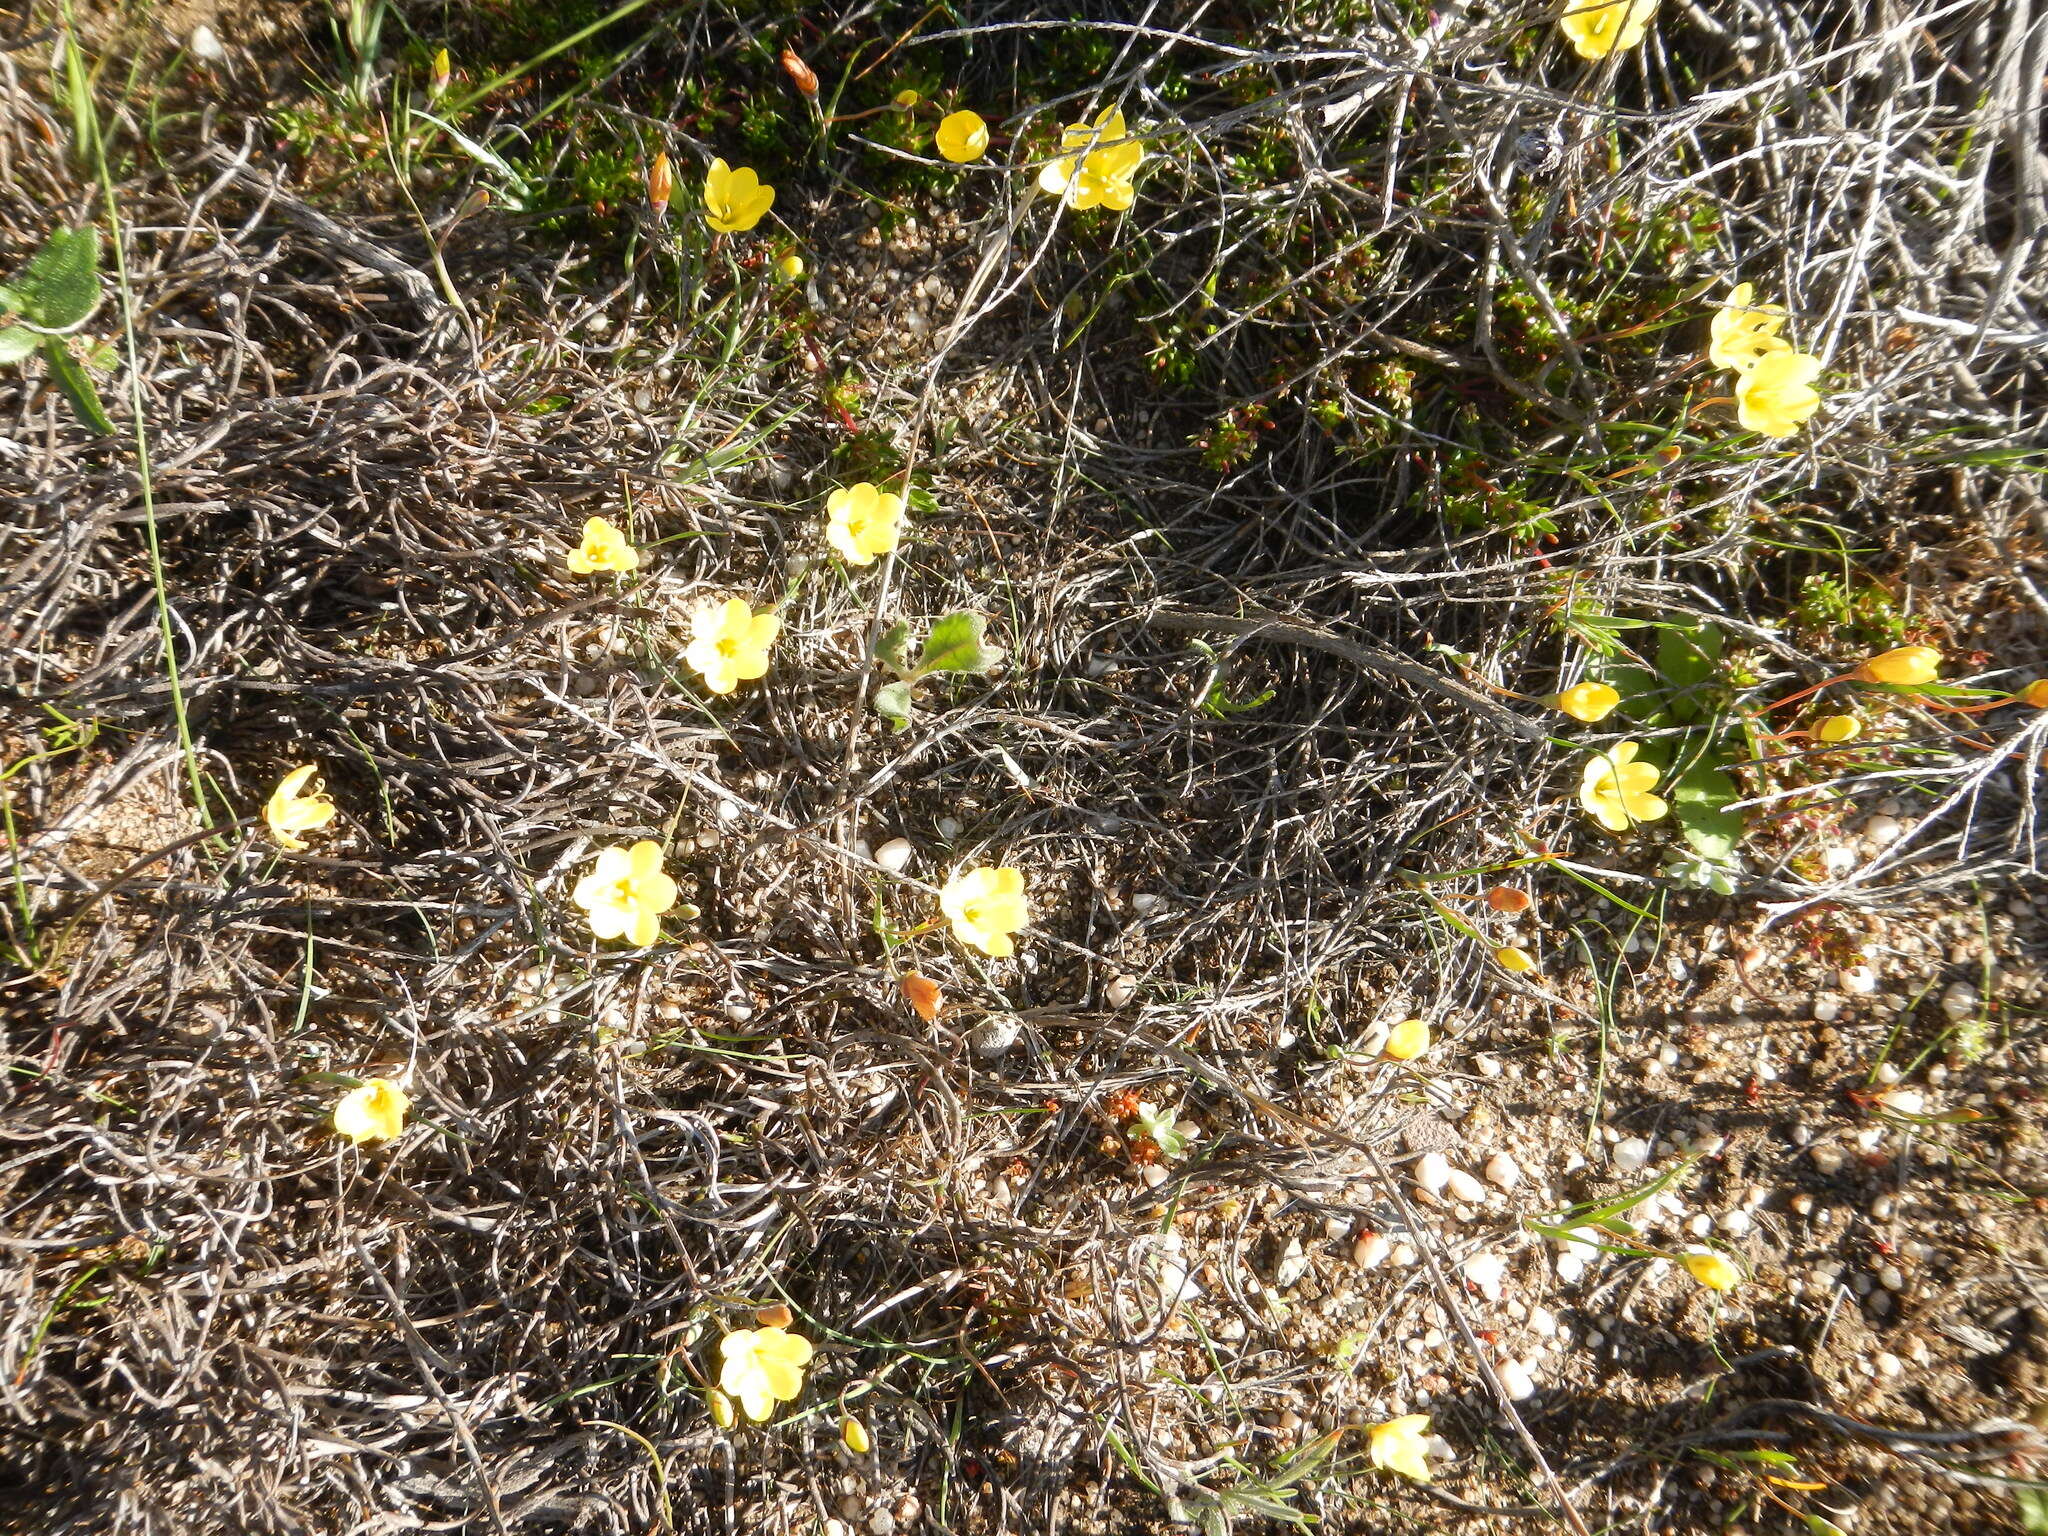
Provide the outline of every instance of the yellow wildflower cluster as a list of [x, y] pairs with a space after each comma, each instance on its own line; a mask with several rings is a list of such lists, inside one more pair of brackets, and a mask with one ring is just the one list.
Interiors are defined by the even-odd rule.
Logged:
[[1789, 315], [1781, 305], [1755, 304], [1753, 284], [1739, 284], [1712, 320], [1708, 356], [1714, 366], [1735, 372], [1735, 395], [1739, 421], [1744, 428], [1778, 439], [1795, 434], [1817, 410], [1821, 396], [1812, 386], [1824, 367], [1819, 358], [1797, 350], [1779, 334]]

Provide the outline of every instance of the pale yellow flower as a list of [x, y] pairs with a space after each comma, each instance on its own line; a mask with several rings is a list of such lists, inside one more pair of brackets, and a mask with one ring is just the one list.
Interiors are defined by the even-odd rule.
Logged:
[[398, 1084], [384, 1078], [369, 1078], [343, 1096], [333, 1109], [332, 1122], [337, 1133], [359, 1145], [367, 1141], [396, 1139], [401, 1133], [411, 1100]]
[[706, 221], [716, 230], [723, 232], [742, 232], [752, 229], [769, 211], [775, 199], [775, 188], [761, 183], [756, 172], [747, 168], [733, 169], [722, 159], [715, 159], [710, 163], [703, 194]]
[[585, 521], [582, 544], [569, 552], [566, 561], [569, 570], [575, 574], [586, 575], [599, 571], [629, 572], [638, 568], [642, 557], [623, 532], [604, 518], [594, 517]]
[[780, 630], [781, 619], [769, 610], [756, 614], [744, 600], [733, 598], [700, 606], [692, 620], [692, 639], [685, 651], [686, 663], [701, 674], [708, 689], [715, 694], [731, 694], [739, 682], [763, 677], [768, 669], [768, 653]]
[[1619, 704], [1620, 696], [1616, 690], [1607, 684], [1596, 682], [1581, 682], [1559, 693], [1553, 701], [1556, 709], [1583, 723], [1596, 723], [1606, 718]]
[[1582, 806], [1609, 831], [1622, 834], [1636, 824], [1655, 821], [1667, 814], [1667, 801], [1652, 793], [1661, 774], [1654, 764], [1637, 761], [1640, 745], [1629, 740], [1590, 758], [1583, 772], [1580, 799]]
[[1133, 177], [1145, 157], [1141, 142], [1128, 136], [1123, 115], [1118, 108], [1105, 108], [1092, 123], [1069, 125], [1063, 132], [1062, 149], [1068, 152], [1041, 168], [1037, 183], [1043, 191], [1061, 196], [1073, 209], [1089, 209], [1099, 206], [1118, 211], [1129, 210], [1134, 200]]
[[1383, 1054], [1391, 1059], [1406, 1061], [1422, 1056], [1429, 1049], [1431, 1038], [1428, 1023], [1420, 1018], [1411, 1018], [1398, 1023], [1393, 1027], [1383, 1048]]
[[978, 114], [970, 110], [962, 109], [949, 114], [940, 122], [936, 131], [935, 144], [940, 154], [950, 162], [965, 163], [980, 159], [987, 150], [990, 136], [987, 124]]
[[600, 851], [594, 869], [576, 884], [571, 898], [586, 911], [593, 934], [602, 941], [626, 936], [635, 946], [648, 946], [660, 940], [660, 915], [677, 905], [678, 886], [664, 871], [661, 845], [644, 839], [629, 848], [610, 848]]
[[1580, 57], [1589, 60], [1603, 59], [1616, 50], [1632, 48], [1641, 41], [1657, 8], [1658, 0], [1566, 0], [1566, 10], [1560, 18], [1560, 27]]
[[331, 798], [317, 790], [309, 794], [300, 793], [317, 773], [317, 765], [307, 765], [291, 770], [276, 787], [265, 806], [264, 817], [272, 834], [279, 846], [289, 851], [304, 851], [308, 845], [295, 834], [324, 827], [337, 813]]
[[793, 1401], [803, 1390], [804, 1369], [814, 1354], [812, 1342], [775, 1326], [729, 1333], [721, 1343], [722, 1363], [718, 1387], [738, 1401], [752, 1422], [764, 1422], [773, 1415], [777, 1401]]
[[1814, 736], [1821, 742], [1832, 745], [1851, 741], [1862, 733], [1862, 722], [1852, 715], [1836, 714], [1821, 718], [1814, 727]]
[[1753, 305], [1754, 288], [1749, 282], [1736, 286], [1727, 302], [1717, 312], [1711, 323], [1709, 358], [1715, 367], [1745, 372], [1767, 353], [1789, 350], [1790, 344], [1777, 334], [1786, 321], [1787, 311], [1779, 305]]
[[1705, 1248], [1695, 1248], [1681, 1255], [1681, 1262], [1694, 1279], [1703, 1286], [1718, 1292], [1730, 1291], [1743, 1280], [1741, 1268], [1723, 1253]]
[[1892, 649], [1868, 659], [1850, 674], [1855, 680], [1898, 686], [1919, 686], [1935, 681], [1943, 654], [1938, 649], [1922, 645], [1910, 645]]
[[1418, 1482], [1431, 1481], [1428, 1459], [1430, 1440], [1430, 1415], [1410, 1414], [1368, 1428], [1369, 1459], [1374, 1467], [1393, 1472]]
[[1737, 415], [1742, 427], [1776, 438], [1791, 436], [1814, 415], [1822, 396], [1811, 386], [1824, 367], [1819, 357], [1789, 349], [1763, 354], [1739, 379], [1736, 386]]
[[865, 481], [831, 492], [827, 502], [828, 519], [827, 538], [831, 546], [852, 566], [865, 566], [896, 548], [904, 505], [903, 498]]
[[1008, 957], [1014, 953], [1012, 934], [1030, 922], [1021, 871], [1011, 867], [979, 867], [953, 876], [941, 890], [941, 908], [958, 940], [996, 958]]

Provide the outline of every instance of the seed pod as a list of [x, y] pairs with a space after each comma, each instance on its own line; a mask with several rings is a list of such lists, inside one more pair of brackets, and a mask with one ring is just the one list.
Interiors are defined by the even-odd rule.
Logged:
[[723, 1391], [713, 1388], [707, 1393], [707, 1405], [714, 1424], [721, 1430], [730, 1430], [736, 1422], [736, 1410], [732, 1399]]
[[790, 48], [786, 46], [781, 51], [779, 58], [780, 65], [794, 86], [805, 96], [815, 98], [820, 90], [818, 75]]
[[664, 218], [673, 192], [673, 174], [670, 159], [664, 151], [658, 154], [650, 167], [647, 178], [649, 205], [656, 218]]
[[781, 1304], [774, 1304], [756, 1309], [755, 1318], [759, 1327], [785, 1329], [793, 1322], [793, 1313], [788, 1306]]
[[859, 1419], [849, 1415], [843, 1418], [841, 1426], [841, 1439], [848, 1451], [857, 1456], [865, 1456], [871, 1449], [872, 1443], [868, 1431]]
[[1533, 898], [1526, 892], [1513, 886], [1498, 885], [1487, 891], [1487, 905], [1496, 912], [1515, 914], [1525, 911], [1532, 905]]

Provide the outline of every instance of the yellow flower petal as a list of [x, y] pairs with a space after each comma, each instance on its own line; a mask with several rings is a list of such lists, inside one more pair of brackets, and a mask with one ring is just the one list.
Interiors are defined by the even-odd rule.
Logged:
[[343, 1096], [333, 1110], [332, 1121], [336, 1132], [359, 1145], [367, 1141], [395, 1139], [401, 1134], [410, 1099], [397, 1083], [381, 1078], [370, 1078]]
[[1641, 41], [1657, 8], [1657, 0], [1566, 0], [1566, 8], [1560, 19], [1560, 27], [1578, 54], [1586, 60], [1598, 60], [1615, 51], [1631, 48]]
[[954, 935], [961, 942], [999, 959], [1014, 954], [1014, 943], [1010, 935], [1030, 922], [1022, 872], [1014, 868], [981, 867], [953, 876], [941, 890], [941, 911], [951, 924]]
[[1596, 723], [1606, 718], [1619, 704], [1620, 696], [1616, 690], [1607, 684], [1589, 681], [1580, 683], [1566, 689], [1554, 698], [1555, 708], [1571, 717], [1584, 723]]
[[1767, 353], [1789, 349], [1789, 344], [1777, 334], [1787, 320], [1787, 312], [1778, 305], [1753, 305], [1754, 287], [1746, 282], [1738, 286], [1712, 320], [1708, 357], [1714, 366], [1745, 372]]
[[265, 807], [265, 820], [276, 842], [287, 851], [304, 851], [308, 845], [295, 834], [324, 827], [337, 813], [333, 803], [323, 792], [301, 793], [317, 772], [317, 765], [306, 765], [290, 771], [274, 790]]
[[1394, 1026], [1383, 1049], [1383, 1054], [1394, 1060], [1412, 1060], [1426, 1053], [1430, 1045], [1430, 1030], [1426, 1021], [1416, 1018], [1402, 1021]]
[[1429, 1415], [1413, 1414], [1372, 1426], [1368, 1430], [1370, 1462], [1377, 1468], [1394, 1472], [1418, 1482], [1428, 1482], [1431, 1478], [1428, 1457], [1431, 1421]]
[[745, 168], [734, 169], [721, 159], [714, 159], [708, 169], [703, 196], [705, 219], [713, 228], [722, 232], [743, 232], [753, 228], [770, 209], [775, 197], [774, 188], [761, 183], [753, 170]]
[[1938, 675], [1942, 654], [1937, 648], [1921, 645], [1910, 645], [1892, 649], [1868, 659], [1851, 674], [1856, 680], [1899, 686], [1918, 686], [1934, 681]]
[[630, 572], [640, 565], [640, 555], [621, 530], [603, 518], [591, 518], [585, 522], [583, 543], [567, 555], [566, 563], [574, 574], [589, 574], [598, 571]]
[[1707, 1288], [1720, 1292], [1731, 1290], [1740, 1283], [1743, 1277], [1740, 1267], [1726, 1255], [1715, 1250], [1698, 1248], [1681, 1255], [1681, 1262], [1696, 1281]]
[[966, 163], [979, 159], [986, 152], [989, 142], [989, 132], [986, 122], [975, 112], [963, 109], [949, 114], [940, 123], [935, 135], [935, 146], [944, 158], [955, 163]]
[[1821, 396], [1811, 385], [1824, 368], [1818, 357], [1789, 349], [1763, 354], [1740, 378], [1736, 387], [1738, 418], [1743, 427], [1777, 439], [1795, 434], [1817, 409]]

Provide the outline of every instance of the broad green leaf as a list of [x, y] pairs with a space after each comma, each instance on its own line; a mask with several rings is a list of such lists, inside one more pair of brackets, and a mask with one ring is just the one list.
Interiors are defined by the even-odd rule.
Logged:
[[1670, 624], [1659, 631], [1657, 670], [1670, 695], [1668, 710], [1674, 718], [1682, 721], [1697, 717], [1703, 708], [1697, 690], [1718, 672], [1724, 641], [1722, 631], [1714, 624], [1696, 621]]
[[873, 707], [878, 715], [889, 721], [897, 732], [905, 731], [910, 723], [912, 711], [911, 684], [906, 681], [895, 681], [878, 688], [873, 697]]
[[50, 329], [66, 329], [85, 320], [99, 300], [97, 231], [89, 226], [81, 230], [55, 230], [8, 287], [12, 295], [21, 303], [22, 311], [34, 324]]
[[82, 420], [95, 431], [104, 435], [113, 435], [116, 428], [106, 413], [91, 379], [70, 355], [62, 338], [46, 338], [42, 351], [54, 378]]
[[1742, 813], [1726, 809], [1732, 802], [1740, 798], [1740, 789], [1715, 756], [1703, 756], [1673, 782], [1670, 793], [1673, 812], [1688, 843], [1703, 857], [1722, 865], [1730, 860], [1745, 831]]
[[1001, 657], [1002, 651], [985, 643], [985, 620], [978, 613], [960, 612], [944, 616], [935, 623], [923, 646], [917, 668], [918, 675], [947, 672], [978, 674], [987, 672]]
[[1593, 678], [1610, 686], [1620, 695], [1619, 712], [1636, 723], [1648, 725], [1669, 724], [1664, 695], [1657, 676], [1647, 668], [1633, 661], [1604, 658], [1596, 662], [1590, 671]]
[[2023, 1531], [2029, 1536], [2048, 1536], [2048, 1493], [2036, 1488], [2015, 1487], [2013, 1493]]
[[908, 623], [898, 622], [887, 629], [878, 639], [875, 650], [876, 659], [899, 674], [910, 670], [905, 654], [909, 631]]
[[20, 326], [14, 326], [0, 332], [0, 365], [18, 362], [35, 350], [42, 338], [38, 334]]

